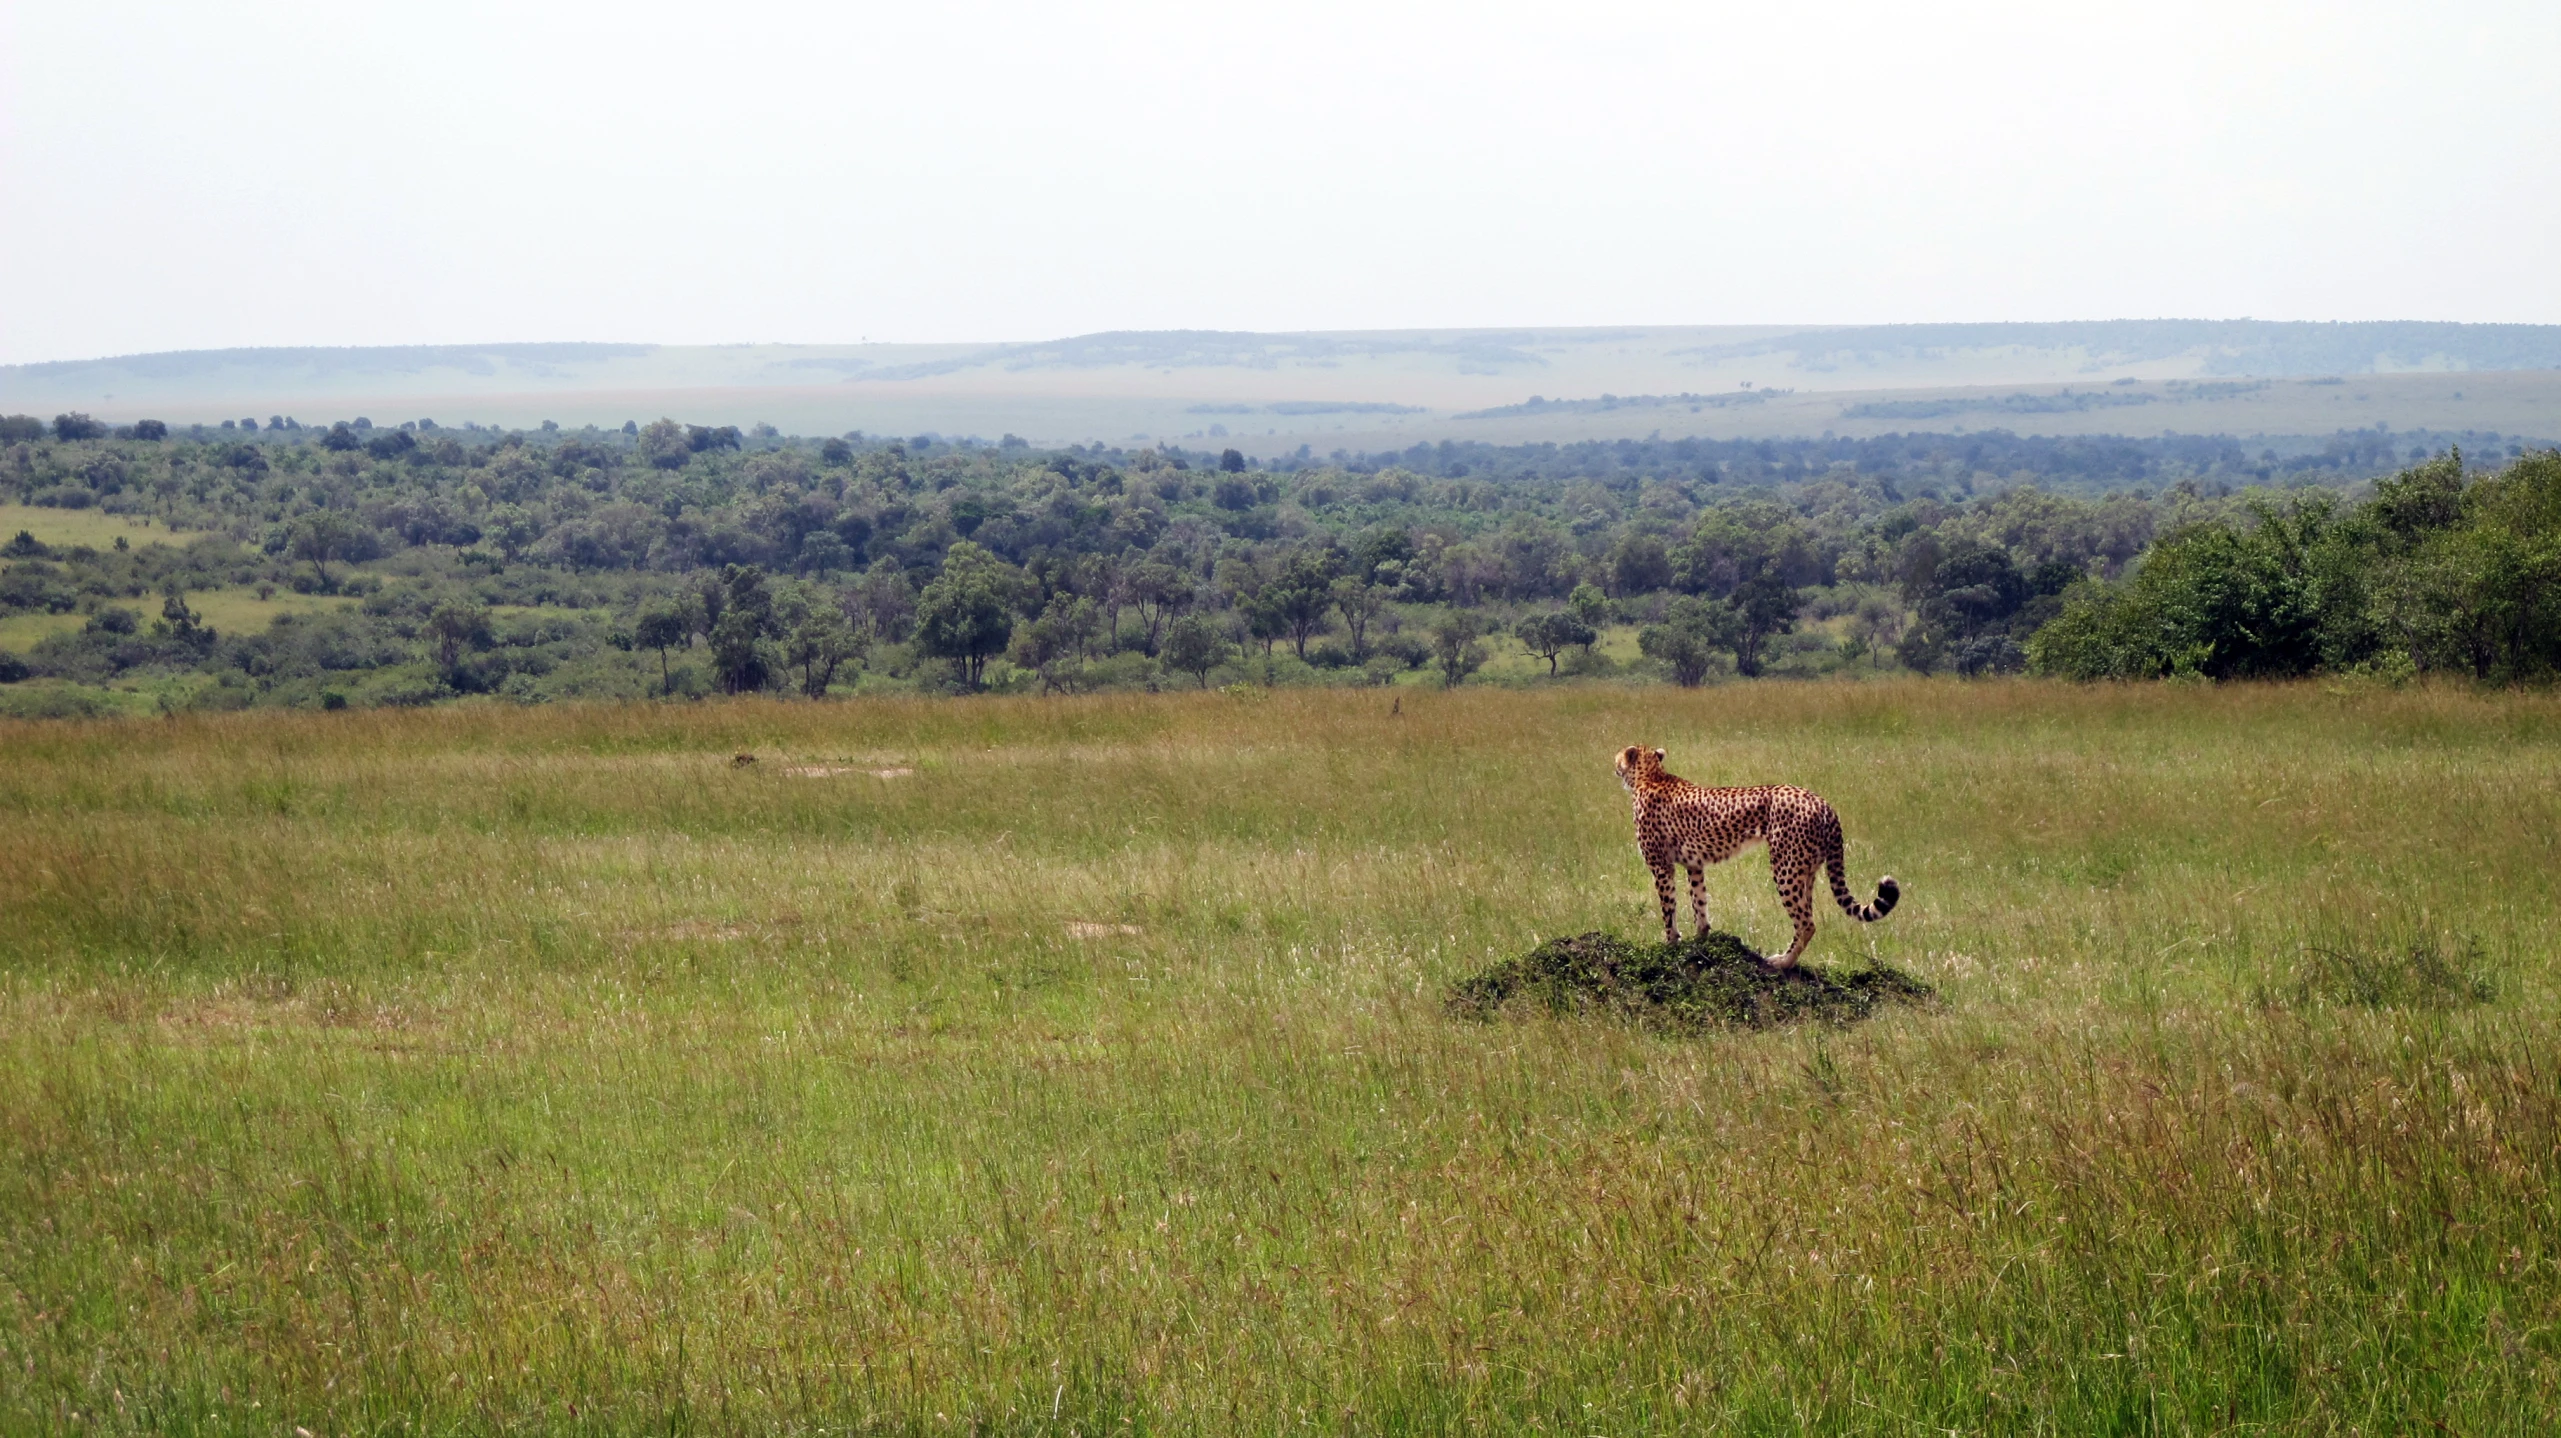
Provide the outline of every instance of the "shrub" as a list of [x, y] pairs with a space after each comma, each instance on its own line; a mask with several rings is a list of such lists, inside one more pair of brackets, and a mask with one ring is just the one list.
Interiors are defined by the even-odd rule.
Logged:
[[2498, 992], [2482, 943], [2468, 936], [2396, 939], [2349, 935], [2305, 949], [2293, 990], [2298, 1000], [2371, 1008], [2395, 1007], [2433, 1009], [2461, 1007], [2491, 1002]]

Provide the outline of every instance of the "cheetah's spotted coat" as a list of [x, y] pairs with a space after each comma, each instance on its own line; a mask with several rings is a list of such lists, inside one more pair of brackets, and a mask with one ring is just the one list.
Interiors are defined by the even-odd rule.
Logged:
[[1774, 965], [1792, 967], [1813, 937], [1813, 882], [1817, 868], [1827, 869], [1833, 896], [1844, 912], [1866, 923], [1882, 919], [1899, 899], [1899, 887], [1891, 875], [1881, 878], [1874, 905], [1859, 905], [1843, 876], [1844, 842], [1839, 818], [1824, 798], [1786, 784], [1714, 789], [1690, 783], [1663, 769], [1663, 750], [1630, 746], [1618, 753], [1617, 774], [1633, 798], [1637, 845], [1652, 874], [1668, 942], [1678, 940], [1674, 867], [1687, 867], [1697, 932], [1703, 936], [1709, 929], [1703, 868], [1731, 857], [1754, 840], [1768, 843], [1775, 883], [1794, 925], [1794, 941]]

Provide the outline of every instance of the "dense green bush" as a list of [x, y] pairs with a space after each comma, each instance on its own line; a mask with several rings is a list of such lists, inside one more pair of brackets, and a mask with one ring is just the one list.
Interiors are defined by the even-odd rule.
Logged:
[[2450, 453], [2379, 483], [2373, 498], [2350, 509], [2327, 491], [2250, 501], [2241, 517], [2196, 523], [2161, 539], [2122, 583], [2086, 583], [2066, 595], [2060, 615], [2037, 631], [2027, 648], [2039, 671], [2084, 679], [2197, 675], [2214, 679], [2284, 677], [2359, 669], [2454, 672], [2489, 681], [2542, 680], [2561, 668], [2561, 454], [2547, 451], [2521, 457], [2501, 473], [2468, 482], [2459, 453]]

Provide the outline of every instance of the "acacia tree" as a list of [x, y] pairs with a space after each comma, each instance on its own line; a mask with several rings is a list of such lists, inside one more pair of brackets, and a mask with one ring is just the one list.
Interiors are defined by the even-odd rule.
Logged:
[[916, 637], [923, 653], [956, 662], [968, 687], [977, 688], [982, 682], [986, 660], [1006, 649], [1015, 610], [1022, 599], [1026, 581], [1017, 569], [978, 546], [964, 540], [949, 547], [940, 576], [926, 586], [916, 604]]
[[312, 563], [322, 589], [327, 592], [336, 588], [324, 566], [331, 560], [352, 561], [375, 553], [373, 532], [339, 511], [322, 509], [298, 519], [288, 533], [287, 546], [290, 557]]
[[1333, 605], [1342, 616], [1351, 639], [1351, 656], [1356, 663], [1367, 660], [1366, 632], [1368, 627], [1386, 607], [1389, 598], [1384, 588], [1363, 582], [1356, 577], [1347, 576], [1334, 580], [1331, 590]]
[[809, 698], [823, 698], [840, 666], [859, 657], [867, 636], [849, 620], [837, 594], [806, 580], [788, 584], [777, 597], [774, 629], [782, 636], [784, 664], [799, 671], [799, 688]]
[[1557, 673], [1557, 659], [1564, 649], [1579, 645], [1588, 646], [1598, 637], [1591, 627], [1569, 610], [1524, 618], [1515, 629], [1515, 634], [1529, 652], [1547, 660], [1552, 677]]
[[859, 653], [858, 633], [831, 602], [811, 605], [807, 613], [791, 628], [786, 639], [785, 661], [801, 670], [801, 690], [805, 697], [818, 698], [825, 696], [839, 667]]
[[1142, 648], [1151, 657], [1158, 653], [1165, 625], [1190, 592], [1185, 576], [1170, 565], [1151, 561], [1131, 567], [1125, 578], [1126, 591], [1143, 627]]
[[1488, 653], [1478, 639], [1486, 631], [1487, 621], [1472, 611], [1452, 610], [1433, 626], [1432, 635], [1435, 660], [1442, 671], [1445, 688], [1455, 688], [1488, 661]]
[[215, 630], [200, 623], [201, 618], [186, 602], [183, 587], [174, 579], [163, 585], [164, 604], [158, 629], [165, 632], [168, 638], [200, 653], [211, 649], [217, 638]]
[[1206, 615], [1195, 613], [1176, 620], [1167, 634], [1164, 657], [1170, 667], [1195, 674], [1201, 687], [1205, 690], [1207, 674], [1225, 659], [1229, 643], [1215, 621]]
[[1337, 602], [1329, 566], [1316, 555], [1303, 552], [1292, 556], [1279, 577], [1263, 588], [1257, 600], [1284, 626], [1298, 658], [1305, 661], [1307, 640], [1320, 631]]
[[662, 600], [644, 609], [637, 619], [634, 633], [636, 643], [657, 650], [662, 666], [662, 697], [670, 693], [672, 686], [667, 657], [668, 649], [685, 645], [691, 637], [693, 622], [688, 605], [672, 600]]

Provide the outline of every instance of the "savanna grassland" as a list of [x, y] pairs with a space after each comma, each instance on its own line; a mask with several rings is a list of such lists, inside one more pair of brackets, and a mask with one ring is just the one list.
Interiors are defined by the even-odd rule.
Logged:
[[[2538, 1432], [2561, 1413], [2561, 1020], [2550, 893], [2561, 819], [2561, 702], [2453, 687], [2065, 686], [1911, 679], [1859, 684], [931, 699], [243, 714], [0, 729], [0, 1430], [259, 1433], [937, 1431]], [[1667, 1037], [1593, 1019], [1450, 1017], [1448, 983], [1550, 935], [1654, 925], [1609, 754], [1644, 740], [1702, 782], [1798, 781], [1840, 807], [1860, 893], [1890, 869], [1906, 900], [1866, 929], [1826, 910], [1812, 962], [1898, 965], [1939, 985], [1943, 1002], [1853, 1027]], [[1712, 877], [1716, 919], [1769, 949], [1786, 930], [1757, 854]]]

